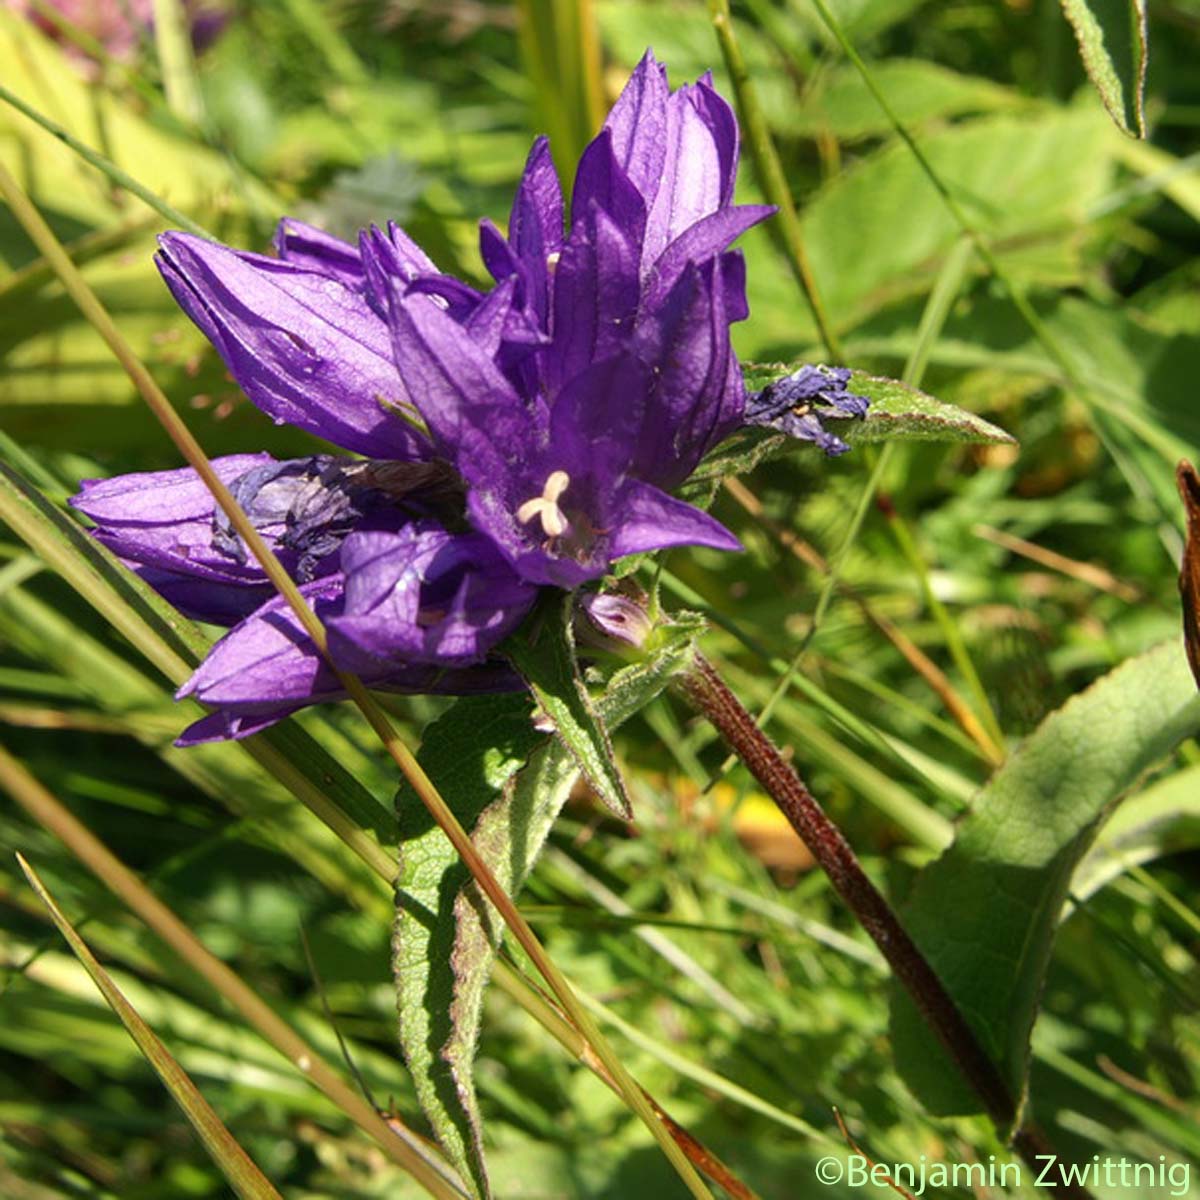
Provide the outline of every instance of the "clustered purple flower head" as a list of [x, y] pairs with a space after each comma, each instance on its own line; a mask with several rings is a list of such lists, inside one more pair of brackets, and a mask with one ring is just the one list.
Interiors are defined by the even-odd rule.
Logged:
[[[262, 453], [221, 458], [213, 465], [318, 611], [338, 666], [385, 690], [459, 693], [521, 686], [494, 648], [525, 618], [542, 586], [572, 589], [601, 578], [622, 556], [686, 544], [733, 550], [740, 544], [715, 518], [669, 494], [712, 447], [744, 423], [746, 396], [728, 327], [747, 316], [744, 263], [731, 241], [774, 210], [731, 203], [739, 150], [735, 117], [708, 77], [671, 93], [664, 69], [648, 51], [578, 166], [568, 221], [546, 138], [535, 142], [516, 193], [506, 237], [487, 220], [481, 227], [481, 255], [496, 284], [483, 293], [446, 274], [396, 225], [363, 231], [356, 247], [288, 218], [278, 227], [275, 258], [248, 253], [182, 233], [163, 234], [158, 265], [175, 298], [215, 346], [248, 398], [277, 422], [296, 425], [351, 453], [279, 462]], [[217, 709], [185, 732], [182, 743], [246, 735], [309, 703], [339, 695], [337, 680], [189, 468], [86, 482], [72, 503], [96, 522], [95, 535], [186, 613], [232, 627], [182, 690]]]

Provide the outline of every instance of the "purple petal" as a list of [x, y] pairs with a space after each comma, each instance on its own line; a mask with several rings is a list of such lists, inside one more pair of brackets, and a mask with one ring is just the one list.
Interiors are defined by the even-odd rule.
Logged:
[[426, 275], [440, 274], [434, 263], [400, 227], [390, 222], [386, 231], [374, 226], [359, 232], [359, 247], [366, 279], [366, 295], [373, 311], [386, 321], [390, 294], [397, 281], [406, 285]]
[[553, 392], [593, 363], [621, 351], [629, 340], [639, 302], [639, 248], [604, 210], [592, 205], [586, 230], [576, 231], [562, 253], [555, 274], [553, 346], [544, 359], [545, 382]]
[[683, 545], [698, 545], [726, 551], [738, 551], [743, 548], [736, 537], [707, 513], [646, 483], [630, 480], [622, 490], [620, 498], [620, 522], [612, 531], [608, 549], [611, 558]]
[[493, 646], [513, 631], [533, 603], [537, 590], [518, 579], [486, 538], [476, 534], [454, 535], [427, 521], [395, 532], [363, 532], [352, 535], [341, 549], [346, 585], [343, 615], [330, 619], [331, 648], [338, 654], [343, 642], [379, 660], [461, 665], [481, 662]]
[[246, 582], [226, 583], [146, 566], [128, 559], [121, 559], [126, 566], [178, 610], [191, 619], [225, 627], [235, 625], [257, 609], [275, 593], [273, 587], [265, 582], [255, 585]]
[[317, 228], [295, 219], [285, 217], [279, 222], [273, 241], [278, 257], [292, 265], [335, 279], [351, 290], [361, 291], [366, 283], [361, 255], [357, 247], [332, 236]]
[[[261, 585], [266, 581], [263, 572], [252, 562], [242, 563], [213, 547], [214, 500], [207, 487], [191, 467], [165, 471], [138, 473], [101, 480], [85, 480], [70, 504], [91, 518], [97, 525], [94, 535], [123, 559], [177, 575], [241, 586]], [[228, 485], [246, 472], [274, 462], [269, 454], [245, 454], [217, 458], [212, 464], [219, 478]]]
[[588, 222], [593, 205], [603, 211], [631, 242], [640, 244], [644, 234], [647, 212], [643, 197], [618, 162], [613, 151], [611, 133], [605, 128], [586, 148], [579, 162], [572, 197], [572, 227]]
[[608, 592], [589, 592], [581, 595], [580, 606], [596, 630], [598, 643], [603, 645], [606, 639], [641, 648], [653, 630], [654, 625], [645, 607], [627, 596]]
[[517, 256], [525, 261], [544, 266], [548, 256], [562, 245], [564, 234], [564, 217], [562, 192], [546, 137], [538, 137], [531, 149], [515, 196], [510, 215], [508, 239]]
[[747, 205], [722, 209], [700, 220], [685, 231], [668, 246], [654, 263], [646, 280], [644, 306], [652, 307], [661, 302], [688, 262], [700, 262], [720, 254], [739, 236], [757, 223], [774, 214], [775, 207], [760, 205]]
[[523, 265], [512, 246], [492, 221], [488, 218], [483, 218], [480, 222], [480, 250], [482, 259], [486, 268], [498, 284], [514, 274], [523, 273]]
[[[153, 526], [196, 518], [211, 518], [214, 507], [213, 496], [192, 467], [136, 473], [102, 479], [81, 480], [80, 491], [68, 502], [100, 525], [134, 525]], [[228, 484], [247, 471], [275, 461], [268, 453], [226, 455], [211, 461], [214, 471], [223, 483]]]
[[[198, 669], [176, 695], [180, 699], [191, 696], [204, 703], [234, 708], [238, 712], [257, 716], [343, 694], [337, 676], [322, 657], [284, 598], [276, 595], [217, 642]], [[342, 577], [333, 576], [305, 586], [300, 590], [322, 620], [341, 610]]]
[[386, 324], [376, 316], [364, 299], [338, 280], [273, 259], [241, 253], [187, 234], [167, 233], [160, 238], [159, 268], [178, 302], [213, 342], [246, 395], [276, 421], [290, 423], [345, 447], [371, 456], [410, 459], [427, 458], [430, 448], [417, 432], [387, 407], [407, 400], [392, 364]]
[[[523, 441], [508, 447], [505, 454], [474, 455], [459, 464], [469, 485], [468, 512], [474, 527], [488, 535], [524, 581], [570, 589], [604, 574], [610, 561], [609, 532], [622, 513], [614, 501], [634, 453], [648, 386], [648, 371], [633, 357], [624, 355], [591, 366], [574, 378], [554, 400], [548, 435], [531, 426]], [[554, 478], [560, 486], [554, 490], [555, 518], [549, 524], [539, 512], [521, 514], [530, 503], [544, 498]]]
[[729, 167], [731, 156], [736, 160], [736, 141], [732, 147], [728, 144], [728, 125], [723, 121], [714, 124], [714, 92], [704, 84], [682, 87], [668, 98], [664, 157], [661, 180], [654, 197], [647, 222], [644, 261], [653, 262], [672, 241], [697, 221], [718, 211], [728, 200], [730, 189]]
[[[177, 694], [178, 698], [191, 697], [220, 709], [185, 730], [177, 745], [248, 736], [308, 705], [344, 697], [340, 682], [301, 627], [287, 602], [277, 595], [219, 640], [192, 677]], [[459, 694], [520, 689], [520, 680], [504, 665], [489, 662], [470, 668], [446, 669], [430, 664], [382, 664], [349, 645], [342, 645], [338, 663], [374, 688], [404, 693]], [[300, 588], [323, 623], [339, 616], [342, 608], [342, 579], [338, 575]]]
[[699, 267], [688, 264], [653, 320], [639, 322], [637, 350], [654, 372], [655, 386], [638, 442], [633, 474], [639, 478], [668, 488], [686, 479], [707, 450], [741, 423], [743, 391], [729, 340], [729, 322], [725, 308], [725, 264], [718, 258]]
[[665, 68], [655, 60], [652, 51], [647, 50], [616, 102], [605, 123], [605, 127], [611, 134], [613, 152], [617, 161], [644, 197], [651, 199], [656, 193], [661, 177], [664, 158], [667, 126], [667, 107], [669, 91]]
[[396, 363], [406, 388], [418, 401], [418, 406], [443, 454], [463, 472], [465, 464], [492, 462], [498, 454], [521, 455], [527, 445], [530, 422], [528, 410], [497, 366], [466, 330], [442, 310], [432, 298], [420, 295], [406, 296], [393, 289], [391, 311]]
[[176, 746], [182, 748], [228, 740], [241, 739], [262, 731], [295, 712], [304, 705], [296, 705], [289, 707], [280, 707], [270, 712], [251, 715], [224, 710], [211, 713], [188, 726], [175, 741]]
[[689, 97], [710, 132], [716, 152], [720, 185], [720, 205], [728, 205], [732, 201], [739, 158], [739, 135], [736, 117], [731, 107], [715, 89], [711, 72], [706, 72], [697, 82]]

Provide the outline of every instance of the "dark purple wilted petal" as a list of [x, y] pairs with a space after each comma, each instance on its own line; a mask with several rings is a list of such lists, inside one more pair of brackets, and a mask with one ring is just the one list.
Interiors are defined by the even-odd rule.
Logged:
[[420, 459], [430, 454], [429, 444], [393, 410], [407, 400], [391, 359], [387, 327], [361, 296], [336, 279], [262, 256], [241, 253], [187, 234], [167, 233], [160, 238], [159, 268], [180, 305], [212, 341], [247, 397], [278, 422], [288, 422], [351, 450], [377, 457]]
[[[266, 578], [257, 565], [232, 559], [213, 546], [213, 518], [216, 505], [207, 487], [191, 467], [164, 471], [137, 473], [100, 480], [83, 480], [80, 492], [69, 502], [95, 522], [94, 535], [123, 559], [179, 575], [237, 585], [263, 584]], [[269, 454], [231, 455], [213, 460], [213, 468], [224, 483], [231, 485], [246, 472], [276, 463]]]
[[434, 523], [421, 522], [397, 531], [369, 531], [353, 534], [343, 546], [341, 559], [346, 581], [343, 615], [329, 620], [330, 645], [336, 656], [344, 644], [386, 662], [468, 665], [483, 661], [492, 647], [514, 630], [534, 601], [537, 591], [514, 574], [487, 538], [477, 534], [450, 534]]
[[337, 280], [351, 290], [361, 291], [365, 286], [365, 276], [361, 255], [357, 247], [332, 236], [317, 228], [295, 219], [285, 217], [279, 222], [273, 241], [278, 258], [293, 265]]
[[821, 365], [804, 365], [794, 373], [773, 382], [760, 391], [747, 396], [744, 421], [747, 425], [768, 427], [789, 436], [814, 442], [829, 456], [845, 453], [850, 448], [844, 441], [824, 428], [821, 419], [860, 419], [868, 415], [869, 399], [846, 390], [852, 374], [849, 368], [838, 368]]

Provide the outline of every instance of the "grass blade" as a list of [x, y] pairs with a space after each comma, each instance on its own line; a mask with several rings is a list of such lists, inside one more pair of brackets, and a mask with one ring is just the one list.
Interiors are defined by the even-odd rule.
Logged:
[[238, 1196], [245, 1200], [281, 1200], [279, 1194], [228, 1130], [191, 1080], [118, 988], [61, 911], [31, 866], [18, 852], [17, 860], [28, 881], [46, 908], [56, 927], [182, 1110], [208, 1152]]
[[0, 746], [0, 784], [32, 818], [52, 833], [142, 920], [241, 1014], [258, 1032], [297, 1067], [346, 1115], [374, 1138], [393, 1161], [408, 1170], [436, 1200], [461, 1200], [462, 1192], [448, 1181], [444, 1169], [417, 1138], [393, 1120], [388, 1123], [232, 970], [203, 946], [190, 929], [13, 757]]

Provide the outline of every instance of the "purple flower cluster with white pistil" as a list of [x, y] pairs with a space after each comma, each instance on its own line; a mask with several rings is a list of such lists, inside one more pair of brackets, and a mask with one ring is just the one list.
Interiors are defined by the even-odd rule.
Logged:
[[[402, 230], [370, 228], [352, 246], [293, 220], [280, 223], [275, 257], [247, 253], [178, 232], [162, 236], [158, 265], [178, 302], [210, 339], [248, 398], [277, 422], [294, 424], [348, 451], [280, 463], [263, 454], [219, 458], [213, 465], [325, 621], [333, 661], [381, 689], [459, 693], [521, 686], [494, 649], [518, 626], [545, 585], [571, 589], [601, 578], [622, 556], [685, 544], [737, 550], [738, 541], [710, 515], [670, 495], [710, 449], [745, 422], [745, 393], [729, 325], [748, 316], [743, 260], [730, 243], [772, 209], [732, 204], [738, 157], [737, 122], [708, 77], [671, 93], [664, 69], [648, 52], [577, 168], [569, 223], [546, 139], [534, 143], [512, 206], [507, 237], [485, 220], [480, 248], [495, 285], [485, 293], [443, 273]], [[73, 504], [97, 523], [96, 535], [173, 602], [200, 619], [233, 625], [182, 691], [217, 708], [181, 740], [243, 736], [304, 705], [340, 694], [336, 679], [189, 468], [85, 483]]]
[[870, 400], [846, 390], [852, 373], [849, 369], [814, 365], [805, 365], [792, 374], [774, 381], [761, 390], [747, 396], [744, 419], [747, 425], [768, 427], [792, 437], [813, 442], [831, 457], [850, 450], [848, 444], [824, 428], [820, 419], [865, 418]]

